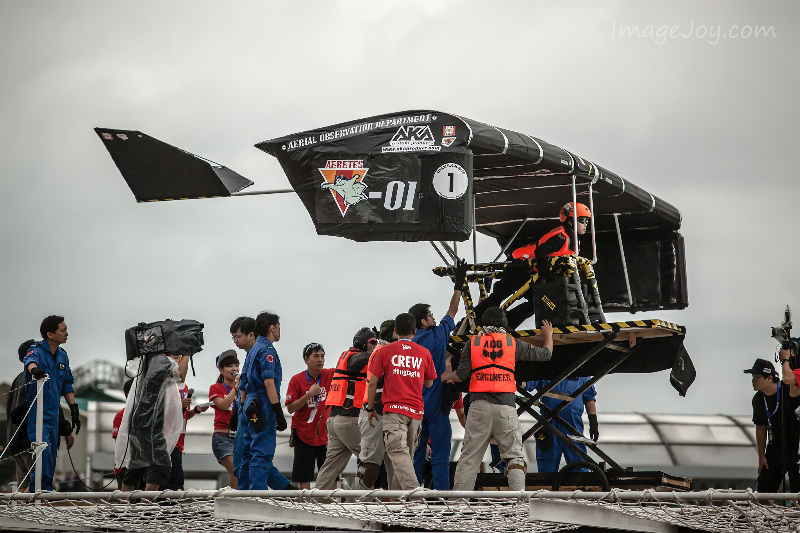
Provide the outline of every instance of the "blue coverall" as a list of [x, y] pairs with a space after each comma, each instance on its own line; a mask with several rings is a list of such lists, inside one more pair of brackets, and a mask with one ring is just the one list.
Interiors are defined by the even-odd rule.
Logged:
[[[234, 445], [233, 462], [234, 476], [236, 477], [239, 484], [241, 483], [240, 468], [243, 451], [243, 446], [242, 439], [244, 435], [243, 428], [247, 422], [241, 408], [241, 403], [238, 398], [234, 402], [232, 410], [232, 417], [237, 417], [237, 430]], [[240, 378], [240, 388], [243, 388], [244, 379]]]
[[264, 382], [265, 379], [272, 379], [279, 394], [282, 377], [281, 363], [273, 344], [263, 336], [259, 336], [248, 353], [244, 365], [240, 382], [244, 381], [246, 397], [243, 407], [244, 412], [256, 398], [260, 399], [267, 427], [259, 433], [255, 431], [251, 422], [245, 417], [240, 418], [240, 424], [238, 431], [243, 433], [241, 438], [242, 452], [239, 468], [238, 488], [242, 490], [266, 490], [267, 487], [278, 490], [285, 489], [289, 484], [289, 480], [281, 474], [272, 464], [276, 446], [276, 417], [271, 407]]
[[[551, 446], [547, 449], [542, 449], [537, 439], [536, 453], [538, 472], [558, 472], [562, 455], [564, 456], [567, 464], [572, 462], [584, 460], [561, 440], [555, 436], [551, 436]], [[596, 400], [596, 391], [593, 385], [580, 396], [574, 400], [566, 407], [557, 414], [581, 433], [584, 427], [582, 418], [585, 402]], [[574, 379], [565, 379], [555, 386], [551, 391], [565, 394], [572, 394], [586, 383], [591, 378], [585, 377]], [[548, 380], [527, 382], [526, 391], [540, 390], [549, 384]], [[553, 409], [561, 403], [561, 399], [544, 396], [540, 401], [549, 408]], [[572, 435], [563, 425], [555, 421], [550, 420], [554, 427], [566, 435]], [[574, 443], [584, 452], [586, 452], [586, 444]]]
[[414, 467], [417, 478], [422, 484], [422, 471], [426, 458], [427, 441], [430, 437], [431, 455], [431, 462], [434, 490], [450, 490], [449, 466], [452, 431], [449, 416], [442, 413], [443, 391], [443, 383], [437, 378], [445, 372], [446, 348], [451, 333], [455, 328], [455, 323], [452, 317], [445, 315], [438, 326], [427, 329], [418, 329], [413, 339], [414, 342], [428, 349], [432, 356], [437, 376], [430, 388], [423, 388], [424, 413], [421, 425], [419, 444], [414, 454]]
[[[31, 347], [23, 360], [26, 385], [32, 381], [32, 376], [27, 370], [29, 363], [34, 363], [50, 377], [45, 383], [42, 395], [44, 403], [43, 410], [43, 417], [42, 438], [48, 445], [41, 455], [42, 472], [41, 485], [42, 490], [53, 490], [53, 480], [59, 443], [59, 422], [60, 398], [74, 391], [73, 380], [66, 351], [59, 347], [54, 357], [46, 340]], [[36, 442], [36, 406], [30, 410], [27, 429], [28, 437], [31, 442]], [[32, 406], [37, 390], [37, 385], [35, 381], [26, 388], [27, 403]], [[35, 465], [30, 478], [30, 492], [35, 492], [35, 475], [36, 469]]]

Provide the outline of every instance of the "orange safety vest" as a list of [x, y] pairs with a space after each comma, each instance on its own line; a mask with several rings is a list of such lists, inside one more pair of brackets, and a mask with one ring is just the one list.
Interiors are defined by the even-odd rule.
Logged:
[[474, 392], [502, 393], [507, 392], [512, 393], [516, 392], [517, 388], [514, 376], [516, 349], [516, 343], [515, 339], [502, 333], [488, 333], [474, 336], [471, 343], [471, 362], [472, 370], [469, 391]]
[[330, 390], [327, 394], [326, 403], [327, 406], [340, 406], [348, 409], [355, 406], [360, 407], [360, 405], [356, 403], [357, 399], [363, 398], [366, 390], [366, 381], [367, 375], [364, 369], [356, 372], [348, 371], [346, 367], [351, 356], [363, 352], [351, 348], [340, 356], [335, 370], [332, 379]]
[[[363, 399], [362, 403], [357, 405], [368, 405], [368, 384], [373, 374], [369, 370], [370, 365], [373, 361], [376, 354], [382, 346], [379, 345], [375, 348], [370, 356], [369, 360], [366, 367], [367, 371], [366, 374], [366, 381], [367, 385], [364, 389]], [[378, 386], [380, 387], [376, 390], [376, 402], [381, 395], [382, 391], [382, 387]]]
[[570, 239], [562, 224], [547, 233], [535, 244], [531, 244], [515, 249], [512, 253], [512, 259], [533, 259], [535, 256], [535, 250], [537, 246], [542, 244], [557, 234], [562, 234], [565, 238], [565, 242], [561, 249], [553, 253], [547, 254], [548, 257], [553, 257], [569, 255], [576, 253], [568, 247], [568, 244]]

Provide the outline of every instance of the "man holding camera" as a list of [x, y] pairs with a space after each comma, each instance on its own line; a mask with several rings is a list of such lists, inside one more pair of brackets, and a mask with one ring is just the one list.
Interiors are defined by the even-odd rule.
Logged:
[[778, 355], [780, 363], [783, 383], [789, 386], [790, 390], [790, 396], [795, 397], [800, 396], [800, 386], [798, 386], [800, 378], [800, 369], [798, 367], [796, 341], [789, 341], [783, 345]]
[[798, 468], [798, 445], [800, 437], [800, 427], [795, 411], [800, 404], [800, 398], [790, 396], [790, 387], [782, 384], [772, 363], [764, 359], [757, 359], [752, 368], [742, 371], [752, 375], [752, 386], [756, 392], [752, 399], [753, 413], [753, 422], [756, 426], [756, 435], [758, 459], [758, 468], [757, 491], [764, 493], [777, 492], [787, 472], [789, 476], [791, 492], [800, 492], [800, 472]]
[[188, 371], [190, 355], [146, 354], [137, 359], [141, 369], [131, 365], [128, 369], [136, 373], [123, 415], [115, 446], [115, 468], [126, 468], [122, 478], [122, 491], [131, 491], [143, 485], [147, 491], [158, 490], [168, 485], [172, 472], [172, 453], [182, 432], [183, 418], [180, 393], [176, 385]]

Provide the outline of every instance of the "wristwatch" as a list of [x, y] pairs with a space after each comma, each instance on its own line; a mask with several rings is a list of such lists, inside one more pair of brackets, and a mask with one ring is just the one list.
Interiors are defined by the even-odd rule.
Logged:
[[781, 364], [786, 363], [784, 362], [789, 362], [789, 359], [780, 359]]
[[367, 405], [365, 405], [364, 408], [365, 411], [369, 413], [374, 411], [374, 407], [372, 408], [371, 408]]

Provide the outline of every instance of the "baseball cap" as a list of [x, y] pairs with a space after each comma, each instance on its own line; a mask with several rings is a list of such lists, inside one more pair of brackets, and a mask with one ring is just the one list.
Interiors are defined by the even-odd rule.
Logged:
[[223, 352], [217, 356], [216, 361], [216, 367], [220, 368], [232, 363], [239, 363], [237, 355], [235, 351], [230, 349]]
[[745, 373], [756, 375], [756, 374], [765, 376], [774, 375], [772, 376], [778, 375], [772, 362], [760, 358], [755, 360], [752, 368], [743, 370], [744, 374]]

